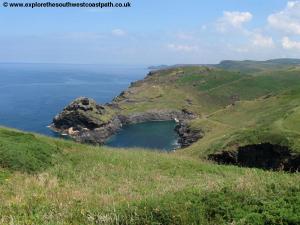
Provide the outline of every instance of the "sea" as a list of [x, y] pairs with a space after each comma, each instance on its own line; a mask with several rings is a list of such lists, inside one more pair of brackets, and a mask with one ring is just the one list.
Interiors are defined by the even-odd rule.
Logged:
[[[0, 66], [0, 94], [1, 98], [0, 117], [0, 125], [26, 131], [39, 133], [45, 135], [57, 137], [47, 126], [51, 124], [53, 118], [58, 113], [68, 104], [77, 97], [84, 96], [92, 98], [98, 102], [103, 104], [109, 102], [122, 91], [128, 87], [131, 82], [144, 78], [148, 72], [147, 66], [109, 65], [85, 65], [63, 64], [37, 64], [15, 63], [2, 63]], [[130, 126], [126, 130], [126, 127], [116, 135], [109, 140], [107, 145], [118, 147], [146, 147], [166, 150], [171, 149], [176, 141], [174, 138], [173, 123], [145, 123], [144, 125]], [[137, 138], [133, 135], [137, 130], [142, 131], [145, 126], [144, 135]], [[153, 130], [160, 130], [162, 135], [154, 136]], [[159, 144], [152, 145], [154, 142]]]

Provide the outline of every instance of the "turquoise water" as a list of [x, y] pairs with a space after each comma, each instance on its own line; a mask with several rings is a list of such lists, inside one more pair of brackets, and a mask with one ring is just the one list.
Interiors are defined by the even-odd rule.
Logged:
[[177, 124], [173, 121], [158, 121], [156, 122], [148, 122], [137, 124], [128, 125], [123, 127], [121, 131], [112, 137], [106, 144], [107, 145], [113, 147], [121, 147], [125, 148], [134, 147], [140, 147], [152, 149], [158, 149], [166, 151], [170, 151], [178, 147], [177, 140], [178, 140], [178, 136], [174, 129]]

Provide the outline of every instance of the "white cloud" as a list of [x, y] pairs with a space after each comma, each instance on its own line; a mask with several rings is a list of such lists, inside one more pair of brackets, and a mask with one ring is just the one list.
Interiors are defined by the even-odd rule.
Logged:
[[173, 44], [169, 44], [167, 45], [168, 49], [175, 51], [182, 52], [191, 52], [198, 51], [199, 47], [198, 49], [198, 46], [194, 45], [187, 45]]
[[259, 47], [270, 48], [274, 47], [274, 43], [272, 37], [264, 36], [261, 34], [254, 33], [253, 35], [252, 44], [255, 46]]
[[224, 14], [224, 19], [231, 24], [231, 25], [236, 27], [240, 27], [243, 23], [248, 22], [252, 19], [252, 14], [248, 12], [231, 12], [225, 11]]
[[248, 22], [252, 20], [253, 17], [251, 13], [250, 12], [246, 12], [232, 11], [233, 12], [228, 11], [224, 11], [223, 13], [223, 17], [220, 18], [217, 23], [217, 28], [218, 30], [223, 32], [229, 30], [227, 29], [231, 27], [236, 28], [242, 28], [243, 24]]
[[120, 29], [114, 29], [113, 31], [112, 29], [112, 34], [115, 36], [125, 36], [126, 34], [126, 32], [124, 30]]
[[287, 33], [300, 34], [300, 1], [290, 1], [283, 10], [273, 14], [269, 15], [268, 20], [269, 25], [274, 28]]
[[285, 49], [295, 49], [300, 50], [300, 42], [290, 40], [289, 37], [284, 37], [282, 40], [282, 47]]
[[291, 8], [295, 7], [295, 5], [299, 2], [297, 1], [289, 1], [287, 4], [287, 8]]

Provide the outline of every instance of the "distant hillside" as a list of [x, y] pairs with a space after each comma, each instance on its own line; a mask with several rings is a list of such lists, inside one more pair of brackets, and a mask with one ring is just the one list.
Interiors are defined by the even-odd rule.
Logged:
[[157, 70], [172, 69], [182, 67], [189, 67], [200, 66], [204, 66], [206, 65], [198, 64], [177, 64], [173, 65], [166, 65], [152, 66], [148, 67], [148, 69], [153, 70]]
[[291, 67], [295, 67], [300, 66], [300, 59], [288, 58], [283, 58], [279, 59], [273, 59], [264, 61], [246, 60], [243, 61], [227, 60], [222, 61], [218, 64], [183, 64], [167, 65], [151, 66], [147, 68], [151, 70], [157, 70], [172, 69], [183, 67], [193, 67], [202, 66], [213, 67], [222, 69], [227, 70], [231, 70], [250, 73], [263, 71], [268, 70], [288, 69]]
[[170, 67], [167, 65], [160, 65], [156, 66], [149, 66], [148, 69], [151, 70], [157, 70], [164, 69]]
[[300, 59], [294, 59], [285, 58], [281, 59], [275, 59], [264, 61], [251, 61], [253, 60], [238, 61], [226, 60], [221, 62], [221, 63], [215, 66], [218, 68], [220, 68], [228, 70], [234, 70], [246, 72], [258, 72], [264, 70], [284, 69], [288, 69], [288, 67], [299, 66], [300, 64]]

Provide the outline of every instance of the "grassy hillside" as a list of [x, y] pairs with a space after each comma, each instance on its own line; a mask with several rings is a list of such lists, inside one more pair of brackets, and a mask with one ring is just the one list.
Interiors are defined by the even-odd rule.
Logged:
[[275, 59], [264, 61], [256, 61], [250, 60], [240, 61], [226, 60], [221, 62], [220, 64], [216, 65], [216, 67], [228, 70], [233, 70], [247, 72], [251, 73], [255, 72], [271, 70], [277, 69], [287, 69], [291, 68], [295, 66], [299, 66], [300, 62], [300, 59], [284, 58], [282, 59]]
[[[230, 166], [220, 166], [198, 159], [172, 154], [145, 151], [141, 149], [133, 149], [129, 150], [87, 146], [74, 143], [1, 128], [0, 133], [1, 141], [0, 168], [0, 224], [123, 224], [275, 224], [300, 224], [300, 175], [241, 168]], [[47, 150], [48, 157], [44, 157], [43, 149]], [[25, 149], [24, 153], [18, 149]], [[10, 163], [6, 163], [8, 158]]]

